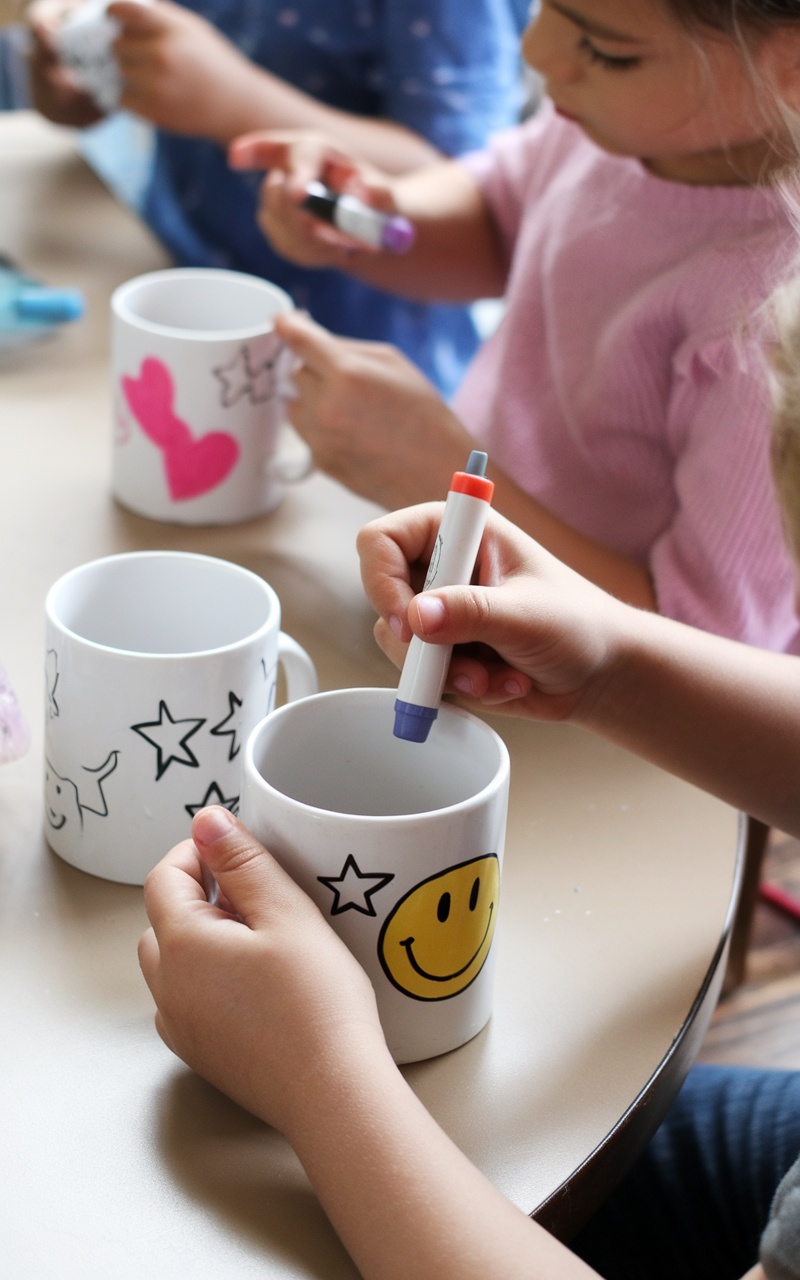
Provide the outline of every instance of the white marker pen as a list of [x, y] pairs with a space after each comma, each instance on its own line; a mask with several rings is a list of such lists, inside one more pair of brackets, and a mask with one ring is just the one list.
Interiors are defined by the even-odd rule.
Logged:
[[[485, 452], [472, 450], [465, 471], [454, 473], [423, 590], [466, 583], [470, 581], [489, 511], [494, 485], [485, 476], [488, 458]], [[395, 701], [394, 736], [413, 742], [425, 742], [438, 712], [453, 646], [429, 644], [413, 636], [406, 655]]]
[[306, 195], [300, 206], [316, 217], [334, 226], [346, 234], [375, 248], [388, 250], [397, 253], [407, 252], [414, 240], [415, 230], [410, 221], [401, 215], [389, 215], [370, 207], [354, 196], [344, 193], [337, 193], [318, 181], [310, 181], [306, 187]]

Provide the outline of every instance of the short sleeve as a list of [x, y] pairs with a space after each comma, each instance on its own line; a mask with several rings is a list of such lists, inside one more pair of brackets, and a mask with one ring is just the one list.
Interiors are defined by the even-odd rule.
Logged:
[[800, 1159], [798, 1159], [779, 1184], [771, 1208], [770, 1219], [761, 1241], [760, 1262], [769, 1280], [800, 1280]]
[[12, 25], [0, 31], [0, 110], [6, 111], [24, 109], [31, 107], [27, 62], [27, 31], [20, 25]]
[[758, 343], [727, 335], [698, 340], [677, 352], [668, 413], [667, 446], [671, 452], [677, 508], [669, 525], [654, 543], [650, 563], [660, 612], [695, 626], [758, 646], [782, 651], [795, 648], [798, 627], [794, 607], [794, 572], [782, 534], [781, 521], [771, 477], [769, 455], [770, 404], [766, 374]]
[[521, 0], [469, 0], [468, 8], [462, 0], [388, 0], [380, 9], [382, 25], [382, 61], [376, 73], [383, 78], [381, 89], [385, 115], [414, 129], [448, 155], [457, 155], [482, 146], [490, 133], [516, 122], [522, 103], [520, 36], [524, 24]]

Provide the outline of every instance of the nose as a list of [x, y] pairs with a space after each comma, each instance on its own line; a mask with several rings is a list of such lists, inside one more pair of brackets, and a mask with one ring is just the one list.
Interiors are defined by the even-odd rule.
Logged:
[[569, 83], [578, 79], [582, 73], [582, 65], [578, 55], [578, 43], [574, 28], [569, 20], [548, 5], [544, 0], [538, 11], [531, 19], [522, 37], [522, 50], [525, 61], [549, 83]]

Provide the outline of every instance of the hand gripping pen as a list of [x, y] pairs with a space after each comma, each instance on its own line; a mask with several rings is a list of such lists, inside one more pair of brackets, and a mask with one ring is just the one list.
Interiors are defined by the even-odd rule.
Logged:
[[[485, 452], [472, 451], [465, 471], [454, 473], [423, 590], [466, 583], [470, 581], [488, 515], [494, 486], [485, 476], [488, 458]], [[429, 644], [414, 636], [408, 648], [399, 683], [395, 705], [394, 736], [412, 742], [425, 742], [438, 712], [453, 646]]]
[[414, 227], [409, 220], [401, 215], [390, 215], [370, 207], [354, 196], [334, 191], [318, 181], [310, 181], [306, 187], [306, 195], [300, 206], [316, 217], [334, 226], [349, 236], [375, 248], [388, 250], [395, 253], [403, 253], [410, 249], [415, 237]]

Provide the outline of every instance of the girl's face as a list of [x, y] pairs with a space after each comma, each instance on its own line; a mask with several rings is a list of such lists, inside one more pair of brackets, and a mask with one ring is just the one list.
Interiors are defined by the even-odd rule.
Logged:
[[[639, 157], [650, 171], [665, 178], [699, 185], [754, 182], [776, 163], [767, 137], [777, 126], [767, 124], [741, 50], [732, 38], [710, 31], [688, 34], [659, 0], [541, 0], [541, 8], [523, 36], [524, 58], [544, 78], [548, 94], [561, 114], [573, 119], [596, 144], [609, 152]], [[795, 32], [783, 29], [763, 38], [753, 56], [760, 69], [777, 50], [777, 40], [796, 42]]]

